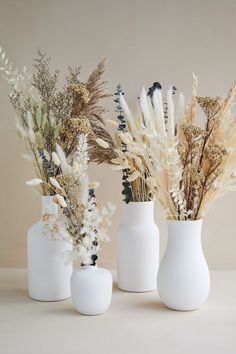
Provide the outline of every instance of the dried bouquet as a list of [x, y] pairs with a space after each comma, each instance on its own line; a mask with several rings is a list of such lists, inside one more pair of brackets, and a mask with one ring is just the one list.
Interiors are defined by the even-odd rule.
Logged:
[[112, 141], [112, 145], [102, 139], [98, 139], [97, 142], [104, 151], [109, 150], [107, 163], [112, 164], [111, 168], [118, 171], [122, 171], [122, 184], [123, 188], [122, 193], [124, 196], [124, 200], [126, 203], [133, 202], [143, 202], [152, 200], [154, 196], [150, 193], [150, 189], [146, 181], [148, 169], [145, 160], [135, 152], [131, 144], [127, 145], [127, 137], [133, 141], [135, 140], [135, 136], [132, 135], [132, 132], [124, 114], [121, 103], [121, 98], [124, 94], [120, 85], [118, 85], [115, 93], [116, 111], [118, 114], [117, 118], [118, 122], [111, 120], [106, 121], [115, 126], [114, 135], [108, 127], [106, 127], [107, 133], [110, 137], [110, 141]]
[[132, 146], [129, 143], [129, 148], [126, 142], [123, 138], [124, 134], [130, 137], [134, 140], [134, 136], [132, 136], [123, 111], [120, 98], [124, 95], [120, 84], [118, 86], [115, 94], [116, 96], [115, 102], [117, 103], [116, 111], [118, 112], [117, 120], [118, 118], [119, 123], [117, 127], [118, 131], [115, 135], [116, 146], [115, 153], [117, 154], [116, 158], [111, 159], [111, 161], [114, 165], [112, 168], [115, 170], [122, 170], [123, 175], [122, 178], [122, 182], [123, 188], [122, 193], [124, 196], [124, 200], [126, 203], [133, 202], [143, 202], [147, 201], [152, 200], [152, 196], [149, 190], [148, 186], [146, 182], [146, 176], [147, 168], [146, 163], [139, 154], [134, 153]]
[[[168, 218], [178, 220], [194, 220], [203, 218], [208, 208], [214, 200], [229, 190], [235, 190], [236, 176], [235, 172], [236, 164], [236, 119], [232, 117], [230, 110], [236, 90], [235, 83], [224, 97], [206, 97], [198, 96], [196, 92], [197, 86], [197, 79], [194, 75], [193, 93], [189, 103], [185, 106], [183, 94], [179, 95], [176, 111], [173, 96], [173, 86], [167, 92], [167, 105], [165, 110], [161, 88], [156, 88], [151, 98], [143, 88], [139, 101], [140, 111], [138, 116], [134, 117], [120, 93], [120, 103], [125, 115], [127, 123], [126, 125], [127, 131], [120, 131], [119, 136], [127, 150], [114, 161], [118, 167], [125, 171], [130, 168], [129, 154], [136, 161], [132, 168], [133, 181], [140, 178], [148, 187], [148, 192], [159, 200], [167, 214]], [[197, 120], [197, 106], [199, 106], [204, 116], [205, 122], [202, 127]]]
[[45, 184], [51, 188], [55, 193], [53, 198], [54, 202], [62, 208], [63, 216], [60, 220], [51, 220], [49, 215], [43, 215], [46, 230], [54, 234], [60, 235], [60, 224], [62, 223], [66, 228], [70, 236], [70, 240], [78, 254], [82, 265], [95, 265], [98, 257], [97, 254], [100, 248], [101, 242], [109, 242], [108, 231], [111, 221], [111, 217], [115, 209], [113, 205], [108, 203], [107, 208], [97, 201], [95, 195], [95, 189], [100, 185], [96, 182], [89, 184], [87, 171], [89, 159], [87, 138], [87, 134], [82, 133], [78, 137], [78, 144], [73, 156], [69, 161], [62, 149], [58, 144], [56, 147], [58, 159], [60, 161], [61, 173], [54, 178], [50, 177], [49, 184], [40, 179], [37, 183]]
[[[64, 85], [60, 90], [58, 87], [59, 71], [50, 72], [50, 58], [44, 53], [38, 50], [38, 56], [35, 60], [34, 65], [35, 70], [33, 74], [29, 73], [25, 68], [21, 71], [13, 66], [6, 57], [6, 55], [0, 47], [0, 70], [3, 77], [7, 80], [11, 87], [10, 100], [17, 114], [16, 123], [17, 131], [27, 150], [27, 154], [23, 154], [25, 158], [33, 161], [37, 177], [48, 183], [50, 178], [61, 174], [61, 168], [55, 150], [56, 143], [60, 145], [65, 153], [66, 157], [70, 159], [73, 155], [76, 149], [78, 141], [78, 134], [83, 133], [88, 134], [89, 146], [89, 154], [92, 161], [103, 162], [115, 156], [113, 150], [113, 143], [104, 128], [104, 122], [102, 116], [105, 110], [100, 104], [100, 99], [110, 96], [104, 92], [104, 82], [102, 78], [105, 68], [105, 60], [101, 61], [92, 73], [86, 83], [79, 80], [80, 68], [73, 70], [69, 67], [69, 72]], [[41, 184], [43, 195], [53, 195], [54, 191], [50, 188], [48, 184]], [[111, 149], [104, 150], [97, 142], [100, 138], [111, 146]], [[29, 183], [36, 185], [38, 181], [35, 179]]]

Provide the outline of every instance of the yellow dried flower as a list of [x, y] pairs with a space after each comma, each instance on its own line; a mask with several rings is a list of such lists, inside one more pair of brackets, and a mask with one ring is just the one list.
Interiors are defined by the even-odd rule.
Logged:
[[217, 163], [222, 161], [224, 157], [227, 153], [226, 149], [225, 149], [221, 147], [217, 144], [213, 144], [215, 145], [208, 145], [205, 149], [205, 154], [208, 159], [211, 163]]
[[67, 127], [65, 127], [61, 129], [61, 131], [60, 136], [58, 140], [59, 144], [60, 144], [61, 141], [70, 141], [74, 139], [75, 132]]
[[74, 182], [73, 176], [69, 175], [59, 175], [55, 177], [59, 184], [64, 187], [65, 186], [69, 186], [73, 184]]
[[67, 88], [68, 91], [71, 92], [77, 96], [81, 99], [82, 99], [84, 103], [88, 103], [90, 100], [90, 93], [89, 91], [83, 83], [78, 83], [74, 84], [70, 84]]
[[204, 136], [205, 132], [206, 131], [197, 126], [190, 124], [185, 123], [182, 127], [184, 134], [187, 140], [192, 140], [198, 137], [203, 136]]
[[76, 117], [68, 119], [67, 118], [66, 124], [61, 131], [60, 138], [63, 141], [69, 141], [75, 138], [75, 133], [81, 133], [88, 134], [92, 135], [93, 133], [89, 119], [85, 116], [78, 116], [80, 117]]
[[205, 114], [209, 117], [213, 116], [214, 115], [220, 110], [222, 101], [221, 97], [218, 97], [218, 96], [214, 98], [213, 97], [209, 97], [197, 96], [196, 99]]
[[89, 134], [93, 133], [89, 119], [85, 116], [81, 116], [74, 118], [70, 118], [68, 121], [68, 127], [75, 130], [79, 131], [80, 133]]

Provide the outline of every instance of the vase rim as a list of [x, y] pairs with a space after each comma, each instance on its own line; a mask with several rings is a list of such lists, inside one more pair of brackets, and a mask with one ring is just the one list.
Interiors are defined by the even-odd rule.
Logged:
[[170, 223], [202, 223], [203, 221], [203, 219], [191, 220], [179, 220], [171, 219], [167, 219], [167, 222]]
[[82, 271], [83, 270], [90, 269], [97, 269], [98, 268], [97, 265], [98, 264], [94, 265], [85, 265], [81, 266]]
[[128, 203], [126, 203], [124, 202], [125, 205], [128, 206], [132, 204], [133, 205], [139, 205], [137, 204], [141, 205], [146, 204], [150, 204], [154, 203], [154, 200], [150, 200], [152, 201], [131, 201]]

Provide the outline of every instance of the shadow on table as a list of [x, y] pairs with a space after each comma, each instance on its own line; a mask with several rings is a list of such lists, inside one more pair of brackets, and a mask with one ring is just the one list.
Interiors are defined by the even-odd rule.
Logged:
[[162, 303], [158, 300], [154, 301], [150, 301], [151, 300], [147, 301], [143, 301], [138, 304], [136, 304], [136, 308], [137, 307], [141, 309], [144, 309], [152, 311], [170, 312], [170, 309], [169, 309]]
[[69, 316], [77, 317], [79, 316], [83, 316], [73, 308], [72, 304], [70, 302], [69, 306], [65, 306], [61, 300], [60, 303], [60, 307], [54, 308], [55, 309], [49, 308], [45, 310], [47, 313], [48, 314], [59, 316], [64, 316], [62, 315]]
[[1, 304], [8, 304], [31, 303], [34, 301], [28, 297], [28, 291], [25, 289], [7, 289], [5, 290], [1, 289], [0, 294], [0, 300]]
[[[163, 303], [161, 303], [156, 292], [155, 291], [147, 292], [142, 292], [138, 293], [132, 292], [127, 292], [122, 290], [118, 288], [117, 282], [113, 282], [113, 292], [116, 293], [123, 293], [127, 294], [127, 298], [130, 295], [128, 294], [137, 295], [135, 301], [132, 301], [129, 305], [136, 308], [144, 309], [154, 311], [171, 312], [168, 308], [167, 309]], [[154, 299], [152, 295], [155, 293], [155, 297]], [[122, 300], [123, 302], [126, 300]], [[138, 299], [139, 301], [136, 300]]]
[[117, 283], [118, 282], [113, 282], [113, 292], [118, 292], [123, 291], [119, 289]]

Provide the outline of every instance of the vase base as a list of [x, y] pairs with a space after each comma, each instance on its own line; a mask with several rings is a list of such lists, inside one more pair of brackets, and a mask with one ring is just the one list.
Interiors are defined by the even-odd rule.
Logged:
[[183, 312], [189, 312], [198, 310], [201, 306], [201, 305], [199, 306], [188, 308], [183, 307], [171, 306], [164, 303], [165, 307], [169, 309], [169, 310]]
[[51, 298], [47, 299], [38, 297], [34, 297], [30, 295], [29, 294], [29, 298], [35, 301], [44, 302], [55, 302], [64, 301], [71, 298], [71, 296], [68, 296], [56, 299], [49, 299]]
[[92, 316], [90, 317], [95, 316], [100, 316], [104, 314], [106, 312], [107, 312], [108, 309], [107, 309], [103, 311], [98, 313], [84, 313], [77, 310], [77, 312], [83, 316]]
[[142, 289], [138, 288], [140, 289], [135, 288], [123, 287], [119, 285], [118, 284], [118, 288], [122, 291], [134, 293], [142, 293], [155, 291], [158, 289], [156, 288], [150, 288]]

